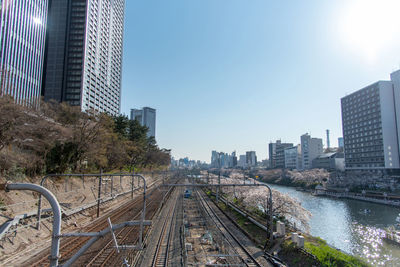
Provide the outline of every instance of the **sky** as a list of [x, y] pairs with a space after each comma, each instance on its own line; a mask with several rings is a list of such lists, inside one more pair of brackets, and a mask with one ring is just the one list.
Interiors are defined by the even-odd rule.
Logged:
[[400, 8], [400, 0], [293, 0], [289, 1], [249, 0], [126, 0], [123, 61], [121, 112], [128, 115], [131, 108], [151, 107], [157, 109], [156, 139], [160, 147], [172, 149], [172, 155], [176, 158], [188, 157], [192, 159], [210, 162], [212, 150], [241, 154], [251, 150], [256, 151], [258, 160], [267, 159], [268, 143], [279, 139], [283, 142], [300, 143], [300, 136], [305, 133], [321, 138], [326, 145], [326, 129], [330, 130], [331, 146], [337, 146], [337, 138], [342, 136], [340, 98], [379, 80], [390, 80], [390, 73], [400, 68], [400, 21], [396, 13]]

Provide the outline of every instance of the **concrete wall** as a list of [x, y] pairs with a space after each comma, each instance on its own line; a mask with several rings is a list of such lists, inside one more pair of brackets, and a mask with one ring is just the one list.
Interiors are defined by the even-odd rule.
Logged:
[[380, 81], [379, 84], [380, 102], [381, 110], [382, 132], [384, 152], [384, 156], [385, 168], [399, 168], [399, 146], [397, 140], [397, 131], [395, 111], [395, 105], [393, 99], [393, 87], [391, 81]]
[[397, 134], [398, 148], [399, 154], [400, 152], [400, 128], [399, 130], [400, 124], [400, 70], [397, 71], [392, 73], [391, 74], [391, 80], [393, 85], [394, 93], [395, 117], [396, 115]]

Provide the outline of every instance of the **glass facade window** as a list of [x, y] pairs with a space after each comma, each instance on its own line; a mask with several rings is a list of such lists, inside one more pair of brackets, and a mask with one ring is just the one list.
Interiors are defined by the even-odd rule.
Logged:
[[29, 106], [38, 106], [39, 100], [42, 85], [45, 47], [45, 38], [48, 13], [47, 14], [49, 0], [15, 0], [13, 1], [0, 1], [1, 5], [0, 16], [0, 79], [1, 95], [11, 95], [18, 104]]

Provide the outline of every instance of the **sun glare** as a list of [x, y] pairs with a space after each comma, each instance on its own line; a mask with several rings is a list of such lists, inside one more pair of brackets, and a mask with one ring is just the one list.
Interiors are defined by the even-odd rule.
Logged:
[[34, 17], [33, 20], [34, 23], [37, 24], [42, 25], [42, 22], [40, 18]]
[[347, 2], [339, 19], [338, 29], [343, 43], [354, 52], [359, 54], [369, 62], [374, 62], [380, 54], [394, 40], [398, 40], [400, 33], [400, 21], [399, 16], [400, 4], [400, 0], [352, 0]]

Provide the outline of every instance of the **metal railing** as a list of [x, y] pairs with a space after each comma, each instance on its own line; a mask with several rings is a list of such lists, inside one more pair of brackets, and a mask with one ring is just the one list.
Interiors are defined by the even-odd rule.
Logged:
[[[144, 226], [151, 225], [151, 221], [145, 221], [146, 205], [146, 180], [142, 175], [131, 173], [130, 174], [122, 173], [120, 174], [113, 174], [110, 176], [115, 176], [124, 175], [132, 177], [132, 185], [134, 177], [137, 177], [143, 180], [143, 207], [140, 221], [130, 221], [115, 225], [110, 226], [110, 227], [99, 232], [89, 233], [73, 233], [61, 234], [61, 210], [60, 205], [53, 193], [42, 185], [47, 177], [62, 176], [78, 176], [75, 174], [53, 175], [48, 175], [43, 178], [40, 185], [25, 183], [10, 183], [0, 184], [0, 189], [8, 192], [11, 190], [27, 190], [39, 193], [40, 204], [42, 195], [47, 199], [51, 206], [54, 218], [53, 223], [51, 240], [50, 266], [58, 266], [59, 257], [60, 241], [60, 237], [76, 237], [80, 236], [87, 237], [92, 237], [79, 251], [66, 262], [63, 266], [70, 266], [96, 242], [100, 238], [106, 235], [107, 233], [121, 228], [127, 226], [139, 225], [140, 227], [138, 245], [128, 247], [132, 249], [142, 249], [143, 239], [143, 232]], [[38, 211], [38, 223], [40, 223], [40, 205]], [[80, 174], [79, 176], [86, 177], [94, 174]]]

